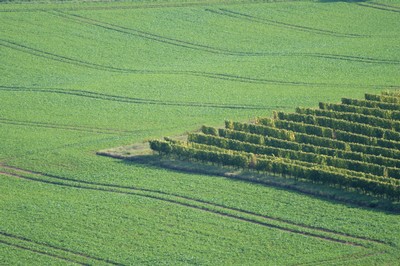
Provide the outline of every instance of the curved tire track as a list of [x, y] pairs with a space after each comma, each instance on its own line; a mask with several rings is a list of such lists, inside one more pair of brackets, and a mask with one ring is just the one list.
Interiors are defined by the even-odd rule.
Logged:
[[26, 250], [28, 251], [42, 255], [48, 256], [53, 258], [65, 261], [76, 264], [81, 265], [87, 265], [85, 264], [75, 260], [55, 254], [52, 254], [47, 252], [32, 248], [21, 245], [8, 242], [0, 239], [0, 244], [2, 244], [10, 246], [14, 248]]
[[354, 3], [357, 5], [363, 7], [365, 7], [379, 10], [392, 12], [399, 13], [400, 13], [400, 8], [388, 5], [371, 2], [362, 2], [364, 3], [358, 2], [360, 3]]
[[205, 11], [220, 15], [234, 18], [263, 24], [293, 30], [311, 33], [331, 36], [338, 37], [356, 38], [365, 37], [372, 37], [368, 35], [352, 34], [343, 33], [327, 30], [292, 24], [279, 21], [270, 19], [256, 17], [251, 15], [230, 10], [221, 8], [217, 10], [207, 9]]
[[76, 131], [93, 133], [106, 134], [129, 133], [137, 133], [137, 131], [118, 130], [114, 129], [102, 128], [91, 127], [81, 126], [76, 126], [60, 124], [56, 124], [44, 122], [28, 121], [14, 120], [0, 117], [0, 123], [3, 124], [9, 124], [22, 126], [35, 127], [50, 128], [66, 130], [71, 130]]
[[335, 258], [329, 259], [325, 259], [306, 263], [296, 264], [298, 266], [304, 266], [333, 264], [341, 263], [348, 262], [346, 263], [366, 258], [376, 256], [387, 253], [384, 251], [379, 251], [381, 252], [366, 253], [368, 254], [363, 253], [357, 254], [350, 254], [343, 256]]
[[[60, 247], [54, 245], [32, 240], [27, 238], [8, 233], [0, 230], [0, 236], [8, 238], [13, 241], [5, 241], [0, 238], [0, 243], [6, 244], [16, 248], [24, 249], [32, 252], [41, 254], [45, 255], [70, 262], [76, 263], [82, 265], [88, 265], [87, 262], [83, 262], [79, 261], [79, 258], [86, 260], [93, 260], [99, 262], [107, 263], [113, 265], [123, 265], [121, 264], [110, 260], [92, 256], [83, 253]], [[40, 248], [36, 249], [25, 245], [21, 243], [17, 244], [12, 242], [16, 240], [19, 242], [25, 242], [29, 244], [52, 250], [52, 253], [47, 252], [40, 249]], [[75, 256], [78, 259], [72, 259], [68, 257], [57, 254], [57, 252], [61, 252], [67, 255]]]
[[[262, 0], [254, 1], [228, 2], [223, 0], [221, 1], [209, 1], [211, 2], [203, 1], [199, 2], [175, 3], [153, 4], [144, 4], [128, 6], [85, 6], [87, 7], [79, 6], [74, 7], [46, 8], [48, 9], [40, 8], [26, 8], [14, 9], [10, 8], [2, 10], [0, 12], [42, 12], [51, 10], [54, 11], [71, 11], [102, 10], [114, 10], [137, 9], [141, 9], [164, 8], [168, 8], [200, 6], [219, 5], [223, 4], [224, 5], [250, 4], [265, 3], [269, 3], [267, 2]], [[277, 1], [275, 0], [270, 2], [270, 3], [274, 3], [278, 2], [285, 3], [296, 2], [299, 0], [281, 0]], [[63, 1], [58, 1], [61, 3], [66, 3]]]
[[[0, 39], [0, 46], [6, 47], [30, 54], [39, 57], [83, 67], [104, 71], [135, 74], [167, 75], [186, 75], [207, 78], [237, 82], [260, 84], [288, 85], [293, 86], [333, 87], [337, 87], [352, 88], [354, 87], [361, 88], [381, 87], [385, 88], [400, 88], [400, 85], [362, 85], [346, 84], [324, 83], [317, 83], [293, 81], [286, 81], [269, 79], [253, 78], [229, 74], [197, 71], [163, 71], [143, 70], [139, 70], [119, 68], [97, 64], [58, 55], [30, 47], [6, 40]], [[329, 55], [330, 59], [335, 58], [333, 59], [364, 62], [375, 62], [397, 64], [400, 62], [396, 61], [383, 60], [350, 56], [342, 56], [338, 57], [335, 55]], [[328, 57], [327, 54], [302, 54], [315, 57]]]
[[[340, 60], [344, 61], [365, 63], [386, 64], [400, 64], [400, 60], [379, 59], [368, 57], [320, 53], [275, 53], [255, 52], [251, 53], [249, 52], [233, 51], [189, 42], [154, 34], [125, 27], [96, 20], [77, 15], [58, 12], [54, 15], [65, 17], [63, 18], [71, 19], [79, 23], [85, 23], [126, 34], [137, 33], [141, 34], [136, 36], [172, 45], [176, 45], [181, 47], [219, 54], [225, 55], [242, 56], [285, 56], [310, 57], [314, 57], [335, 60]], [[304, 31], [320, 31], [330, 35], [334, 34], [336, 32], [316, 29], [279, 22], [287, 27], [302, 29]], [[256, 19], [263, 20], [249, 15], [236, 12], [225, 9], [219, 9], [225, 13], [221, 15], [227, 15], [232, 16], [232, 14], [239, 15]], [[347, 37], [365, 37], [364, 35], [350, 34], [344, 35]], [[215, 12], [214, 10], [206, 9], [206, 11]], [[217, 14], [221, 14], [218, 11]]]
[[138, 104], [142, 104], [176, 106], [199, 107], [211, 108], [234, 109], [240, 109], [263, 110], [269, 110], [272, 108], [278, 108], [278, 106], [270, 107], [272, 106], [246, 105], [215, 104], [213, 103], [191, 102], [167, 101], [156, 100], [121, 96], [82, 90], [59, 89], [53, 88], [42, 88], [26, 87], [4, 86], [0, 86], [0, 91], [27, 92], [35, 92], [46, 93], [63, 94], [76, 96], [89, 98], [99, 100], [111, 101], [118, 102]]
[[59, 11], [57, 12], [49, 12], [50, 14], [71, 20], [75, 22], [82, 23], [121, 33], [130, 35], [158, 42], [180, 47], [196, 50], [212, 53], [225, 55], [242, 56], [257, 56], [262, 54], [257, 53], [239, 52], [231, 51], [226, 49], [218, 48], [177, 39], [163, 36], [135, 29], [130, 28], [97, 20], [74, 14], [70, 14], [63, 12]]
[[370, 2], [368, 3], [373, 5], [380, 6], [381, 6], [392, 9], [397, 10], [399, 10], [400, 12], [400, 6], [394, 6], [381, 3], [374, 2]]
[[[220, 215], [248, 222], [289, 232], [323, 239], [350, 245], [366, 247], [364, 245], [354, 242], [354, 240], [387, 245], [385, 242], [379, 240], [355, 236], [323, 228], [310, 226], [289, 221], [284, 219], [258, 214], [253, 212], [206, 201], [176, 194], [169, 193], [157, 190], [110, 184], [66, 178], [34, 171], [30, 171], [0, 164], [0, 167], [7, 169], [14, 170], [22, 174], [16, 174], [4, 172], [0, 172], [0, 174], [4, 174], [35, 181], [72, 187], [88, 189], [125, 194], [129, 194], [141, 196], [163, 201], [209, 212]], [[343, 237], [350, 238], [352, 241], [345, 241], [341, 239], [320, 235], [313, 233], [301, 231], [301, 229], [311, 230], [322, 233], [328, 233], [338, 237]], [[24, 176], [23, 173], [37, 175], [57, 180], [59, 181], [45, 180]], [[300, 229], [293, 229], [270, 223], [271, 222], [277, 222], [287, 225], [302, 228]], [[241, 216], [228, 213], [233, 211], [243, 215], [251, 216], [253, 218], [246, 218]], [[254, 218], [264, 220], [269, 222], [260, 222]], [[73, 184], [61, 183], [64, 182], [73, 182]], [[184, 200], [189, 202], [183, 202], [179, 200]], [[143, 192], [152, 194], [142, 194]], [[221, 209], [216, 211], [214, 208]], [[167, 198], [171, 197], [175, 199]]]

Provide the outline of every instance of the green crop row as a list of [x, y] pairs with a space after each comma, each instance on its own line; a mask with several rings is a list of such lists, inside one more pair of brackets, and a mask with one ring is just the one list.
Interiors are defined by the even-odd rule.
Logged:
[[311, 144], [315, 146], [327, 147], [327, 148], [358, 152], [363, 153], [391, 158], [400, 159], [400, 151], [397, 149], [391, 149], [377, 146], [373, 146], [350, 142], [346, 142], [330, 138], [311, 135], [296, 132], [262, 125], [258, 125], [238, 122], [226, 121], [225, 124], [226, 128], [232, 130], [245, 132], [282, 139], [283, 140], [287, 140], [294, 141], [300, 143]]
[[334, 130], [331, 128], [296, 122], [284, 120], [276, 120], [269, 118], [260, 118], [257, 122], [264, 125], [272, 127], [276, 127], [282, 129], [290, 130], [306, 134], [311, 135], [339, 140], [346, 142], [360, 143], [361, 144], [381, 147], [385, 147], [391, 149], [400, 150], [400, 142], [393, 141], [385, 139], [381, 139], [373, 137], [370, 137], [363, 135], [340, 130]]
[[329, 110], [341, 112], [345, 112], [361, 114], [366, 115], [383, 118], [383, 119], [400, 120], [400, 112], [398, 111], [391, 111], [378, 108], [374, 108], [351, 105], [343, 104], [338, 104], [324, 103], [320, 102], [319, 104], [319, 108], [323, 110]]
[[303, 108], [296, 108], [296, 113], [301, 114], [316, 116], [320, 116], [332, 118], [337, 119], [346, 120], [359, 123], [377, 127], [385, 129], [400, 131], [400, 121], [394, 121], [389, 119], [385, 119], [369, 115], [360, 114], [344, 112], [336, 111], [323, 110], [319, 109]]
[[381, 196], [385, 196], [392, 199], [398, 199], [400, 196], [400, 189], [399, 185], [373, 180], [366, 178], [353, 176], [319, 167], [307, 167], [285, 161], [281, 158], [268, 159], [264, 158], [257, 159], [257, 157], [247, 153], [227, 151], [213, 151], [202, 149], [196, 149], [189, 146], [182, 145], [165, 141], [153, 140], [149, 144], [153, 150], [163, 154], [170, 154], [187, 159], [193, 159], [206, 162], [211, 162], [226, 165], [245, 168], [251, 168], [260, 171], [272, 172], [283, 175], [289, 175], [310, 180], [314, 182], [334, 185], [338, 185], [344, 188], [354, 188], [362, 191], [365, 193], [370, 193]]
[[[325, 165], [309, 162], [280, 157], [279, 159], [285, 162], [311, 168], [319, 168], [339, 172], [343, 174], [359, 177], [366, 178], [386, 183], [388, 183], [400, 186], [400, 179], [397, 179], [380, 176], [375, 175], [367, 173], [354, 171], [342, 168], [338, 168], [331, 166]], [[185, 142], [180, 142], [181, 145], [185, 145], [197, 149], [213, 151], [220, 152], [239, 152], [235, 151], [229, 150], [215, 146], [210, 145], [191, 142], [183, 143]], [[278, 158], [279, 157], [262, 154], [246, 153], [248, 152], [241, 151], [240, 153], [250, 156], [253, 161], [254, 159], [254, 155], [257, 160], [262, 159], [269, 159], [269, 160]], [[175, 140], [174, 143], [178, 143]]]
[[395, 90], [397, 91], [382, 91], [382, 93], [381, 94], [385, 96], [398, 97], [400, 97], [400, 90]]
[[[400, 160], [385, 157], [362, 153], [324, 147], [314, 145], [305, 143], [301, 143], [272, 137], [259, 135], [245, 132], [241, 131], [237, 131], [228, 129], [219, 129], [218, 132], [220, 137], [237, 140], [254, 144], [258, 144], [280, 148], [300, 151], [313, 153], [346, 159], [361, 161], [376, 164], [392, 167], [400, 168]], [[204, 134], [208, 134], [207, 131], [203, 131]]]
[[365, 94], [365, 99], [371, 101], [377, 101], [389, 103], [395, 104], [399, 105], [400, 103], [400, 97], [393, 96], [387, 95], [381, 95], [369, 94]]
[[256, 154], [262, 154], [290, 159], [327, 165], [351, 170], [361, 172], [382, 176], [396, 178], [400, 179], [400, 172], [398, 168], [386, 167], [380, 165], [346, 159], [337, 158], [335, 157], [300, 151], [286, 149], [269, 146], [253, 144], [231, 139], [228, 139], [217, 136], [193, 133], [189, 134], [188, 141], [215, 146], [226, 149], [238, 151], [243, 151]]
[[373, 136], [373, 137], [396, 141], [400, 141], [400, 133], [395, 131], [380, 128], [355, 122], [327, 117], [310, 115], [299, 113], [291, 113], [277, 112], [278, 119], [309, 124], [329, 128], [333, 130], [338, 129], [342, 131], [350, 132], [362, 135], [369, 136]]
[[400, 106], [399, 104], [395, 104], [383, 102], [375, 101], [364, 100], [350, 99], [346, 98], [342, 98], [342, 104], [352, 105], [365, 107], [372, 108], [378, 108], [386, 110], [396, 111], [400, 111]]

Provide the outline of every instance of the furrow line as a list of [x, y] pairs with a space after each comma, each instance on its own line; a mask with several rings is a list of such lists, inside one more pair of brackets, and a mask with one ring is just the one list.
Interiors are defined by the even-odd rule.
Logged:
[[[144, 4], [128, 6], [92, 6], [82, 7], [84, 6], [53, 8], [32, 8], [8, 9], [0, 10], [0, 12], [40, 12], [52, 10], [55, 11], [63, 10], [61, 11], [77, 11], [94, 10], [92, 11], [101, 10], [114, 10], [137, 9], [142, 9], [165, 8], [180, 8], [196, 6], [222, 5], [232, 5], [251, 4], [266, 3], [264, 4], [280, 2], [285, 3], [296, 2], [299, 0], [278, 0], [266, 1], [261, 0], [257, 1], [243, 1], [239, 2], [215, 1], [202, 1], [196, 2], [176, 3], [154, 4]], [[63, 1], [58, 1], [61, 3], [66, 3]]]
[[37, 92], [47, 93], [64, 94], [95, 99], [102, 100], [118, 102], [138, 104], [151, 104], [155, 105], [178, 106], [198, 107], [211, 108], [234, 109], [268, 110], [272, 108], [277, 108], [277, 107], [250, 105], [240, 105], [218, 104], [209, 103], [193, 102], [166, 101], [164, 101], [149, 99], [137, 98], [120, 96], [81, 90], [56, 89], [54, 88], [29, 88], [25, 87], [3, 86], [0, 85], [0, 91]]
[[1, 46], [10, 48], [36, 56], [61, 62], [75, 65], [94, 69], [99, 70], [114, 72], [131, 73], [145, 73], [148, 71], [142, 71], [127, 69], [118, 68], [92, 63], [80, 60], [75, 59], [60, 55], [55, 54], [45, 51], [29, 47], [25, 45], [10, 41], [2, 39], [0, 39], [0, 44]]
[[0, 239], [0, 243], [16, 248], [26, 250], [35, 253], [48, 256], [54, 258], [73, 263], [80, 265], [87, 265], [78, 261], [72, 260], [72, 259], [61, 256], [54, 254], [53, 254], [39, 250], [12, 243], [5, 241]]
[[[8, 238], [30, 243], [41, 246], [46, 248], [53, 249], [57, 251], [61, 251], [67, 253], [86, 259], [94, 260], [100, 262], [104, 262], [113, 265], [122, 265], [122, 264], [106, 259], [101, 258], [92, 256], [81, 252], [77, 252], [72, 250], [60, 247], [50, 244], [32, 240], [25, 237], [19, 236], [5, 232], [0, 230], [0, 235], [1, 235]], [[73, 261], [79, 264], [82, 264], [81, 262], [75, 261]], [[45, 252], [47, 254], [52, 255], [52, 254]], [[84, 262], [83, 265], [88, 265]]]
[[398, 13], [400, 13], [400, 10], [391, 6], [385, 5], [380, 5], [376, 3], [364, 3], [358, 2], [360, 3], [355, 3], [356, 5], [369, 8], [385, 11], [393, 12]]
[[308, 237], [313, 237], [321, 240], [354, 246], [367, 248], [364, 245], [354, 242], [344, 240], [309, 232], [302, 231], [295, 229], [287, 228], [283, 226], [278, 225], [266, 222], [262, 222], [257, 220], [240, 216], [234, 214], [228, 213], [222, 210], [216, 210], [205, 206], [201, 206], [188, 203], [156, 195], [145, 194], [137, 192], [127, 191], [121, 191], [116, 189], [112, 189], [101, 187], [93, 187], [85, 185], [79, 184], [72, 184], [64, 183], [60, 181], [55, 181], [45, 180], [38, 178], [29, 177], [11, 173], [0, 172], [0, 174], [18, 178], [37, 182], [67, 187], [97, 191], [113, 193], [127, 195], [131, 195], [148, 198], [186, 207], [197, 210], [200, 210], [205, 212], [214, 214], [222, 217], [226, 217], [262, 226], [268, 228], [277, 229], [285, 232], [290, 233], [301, 235]]
[[292, 24], [279, 21], [270, 19], [260, 18], [251, 15], [230, 10], [221, 8], [218, 11], [210, 9], [206, 9], [206, 11], [216, 14], [249, 21], [279, 27], [287, 29], [312, 33], [317, 34], [327, 35], [337, 37], [347, 37], [352, 38], [367, 37], [371, 37], [367, 35], [351, 34], [341, 33], [333, 31], [326, 30], [315, 28]]
[[55, 15], [72, 20], [76, 22], [83, 23], [103, 28], [107, 30], [115, 31], [121, 33], [131, 35], [138, 37], [172, 45], [185, 48], [203, 51], [211, 53], [229, 55], [257, 55], [252, 53], [233, 52], [228, 50], [222, 49], [200, 44], [189, 42], [182, 40], [176, 39], [154, 34], [147, 32], [117, 25], [97, 20], [74, 14], [69, 14], [64, 12], [59, 11], [49, 13]]
[[[273, 80], [256, 78], [252, 78], [229, 74], [208, 72], [192, 71], [162, 71], [140, 70], [124, 69], [101, 65], [78, 60], [58, 55], [32, 48], [19, 44], [0, 39], [0, 45], [36, 56], [61, 62], [94, 69], [105, 71], [136, 74], [150, 74], [155, 75], [159, 74], [174, 75], [187, 75], [194, 76], [237, 82], [260, 84], [267, 84], [284, 85], [299, 86], [338, 87], [346, 87], [353, 88], [351, 87], [366, 88], [377, 87], [400, 88], [400, 85], [362, 85], [346, 84], [324, 83], [315, 83], [305, 82], [289, 81]], [[312, 56], [318, 56], [317, 54]]]
[[[343, 60], [353, 62], [369, 63], [390, 64], [400, 64], [400, 61], [393, 60], [379, 59], [364, 57], [351, 56], [331, 54], [315, 53], [292, 53], [288, 54], [280, 53], [250, 52], [233, 51], [189, 42], [172, 38], [170, 38], [146, 32], [125, 27], [96, 20], [73, 14], [69, 14], [65, 13], [57, 12], [56, 16], [57, 15], [65, 17], [74, 20], [78, 19], [80, 23], [81, 22], [93, 24], [93, 22], [96, 27], [102, 24], [109, 26], [106, 28], [110, 30], [117, 29], [121, 29], [125, 33], [135, 32], [142, 35], [138, 36], [146, 38], [146, 36], [154, 40], [155, 37], [158, 40], [165, 40], [168, 44], [172, 44], [171, 42], [184, 44], [186, 48], [192, 48], [197, 47], [199, 50], [208, 52], [217, 53], [228, 55], [239, 56], [293, 56], [316, 57], [335, 60]], [[227, 10], [221, 9], [221, 10], [238, 14], [242, 14]], [[213, 9], [208, 11], [213, 12]], [[356, 37], [360, 37], [357, 34]]]
[[327, 259], [310, 262], [307, 263], [295, 264], [297, 266], [306, 266], [317, 265], [321, 265], [325, 263], [332, 263], [345, 262], [349, 262], [358, 260], [369, 257], [371, 257], [376, 256], [387, 253], [384, 251], [379, 252], [370, 253], [364, 254], [366, 253], [351, 254], [344, 256], [339, 257], [331, 259]]
[[111, 129], [92, 128], [88, 127], [82, 127], [66, 125], [59, 124], [55, 124], [40, 122], [30, 121], [26, 121], [14, 120], [3, 118], [0, 117], [0, 123], [4, 124], [8, 124], [24, 126], [40, 127], [45, 128], [49, 128], [66, 130], [70, 130], [84, 132], [103, 134], [129, 133], [134, 133], [134, 131], [115, 130]]
[[111, 184], [79, 180], [68, 178], [51, 175], [39, 172], [31, 171], [15, 167], [0, 164], [1, 167], [10, 169], [18, 171], [22, 173], [39, 175], [51, 178], [89, 185], [100, 186], [117, 189], [125, 189], [135, 191], [139, 191], [153, 193], [170, 197], [178, 198], [196, 203], [204, 204], [208, 206], [220, 208], [224, 210], [231, 211], [271, 221], [276, 221], [288, 225], [299, 227], [304, 229], [308, 229], [325, 233], [329, 233], [341, 237], [345, 237], [355, 239], [355, 240], [371, 242], [379, 244], [386, 244], [385, 242], [378, 240], [369, 238], [354, 236], [319, 227], [310, 226], [293, 222], [283, 219], [265, 215], [263, 215], [253, 212], [232, 207], [230, 207], [220, 204], [210, 202], [205, 200], [197, 199], [186, 196], [164, 192], [159, 190], [141, 188]]
[[381, 6], [393, 9], [398, 10], [400, 11], [400, 6], [394, 6], [386, 4], [374, 2], [370, 2], [368, 3], [373, 5], [380, 6]]

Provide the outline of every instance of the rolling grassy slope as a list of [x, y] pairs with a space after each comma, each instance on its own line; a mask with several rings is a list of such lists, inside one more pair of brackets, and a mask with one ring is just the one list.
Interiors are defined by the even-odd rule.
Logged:
[[398, 1], [361, 2], [356, 3], [303, 1], [289, 2], [237, 1], [174, 1], [89, 3], [0, 3], [0, 191], [0, 264], [86, 264], [329, 264], [395, 264], [399, 259], [400, 239], [397, 234], [400, 228], [398, 214], [331, 201], [283, 189], [197, 174], [190, 174], [138, 163], [132, 163], [96, 156], [95, 151], [167, 135], [171, 136], [198, 129], [202, 124], [217, 126], [225, 119], [247, 121], [258, 116], [269, 116], [273, 110], [293, 110], [295, 106], [312, 107], [317, 102], [339, 102], [341, 97], [361, 98], [364, 93], [375, 93], [400, 87], [400, 5]]

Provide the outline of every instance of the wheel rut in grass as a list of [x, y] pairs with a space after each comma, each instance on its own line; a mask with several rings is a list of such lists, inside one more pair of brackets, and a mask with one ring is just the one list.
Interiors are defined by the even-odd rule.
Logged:
[[384, 4], [377, 3], [371, 2], [360, 2], [355, 4], [362, 7], [365, 7], [379, 10], [384, 11], [399, 13], [400, 13], [400, 7], [397, 7]]
[[[102, 71], [136, 74], [159, 75], [178, 75], [193, 76], [214, 79], [253, 84], [267, 84], [282, 85], [316, 87], [332, 87], [355, 88], [353, 87], [362, 88], [374, 88], [378, 87], [395, 88], [400, 88], [400, 85], [371, 85], [349, 84], [325, 83], [312, 82], [290, 81], [275, 80], [271, 79], [254, 78], [230, 74], [209, 72], [193, 71], [170, 71], [142, 70], [126, 69], [92, 63], [63, 56], [33, 48], [7, 40], [0, 39], [0, 46], [6, 47], [35, 56], [60, 62]], [[314, 57], [320, 57], [325, 56], [324, 54], [315, 54]]]
[[126, 133], [124, 134], [132, 133], [136, 133], [136, 131], [129, 131], [113, 129], [92, 127], [80, 126], [69, 125], [57, 124], [41, 122], [29, 121], [14, 120], [0, 117], [0, 124], [8, 124], [21, 126], [34, 127], [49, 128], [65, 130], [69, 130], [83, 132], [95, 133], [102, 134], [111, 134]]
[[[182, 40], [167, 37], [147, 32], [121, 26], [84, 17], [79, 15], [58, 12], [54, 14], [77, 22], [89, 24], [126, 34], [138, 34], [137, 37], [148, 38], [154, 41], [159, 41], [167, 44], [180, 46], [186, 48], [207, 52], [225, 55], [240, 56], [263, 56], [306, 57], [314, 57], [332, 60], [340, 60], [344, 61], [365, 63], [382, 64], [400, 64], [399, 60], [380, 59], [362, 56], [352, 56], [336, 54], [312, 53], [276, 53], [254, 52], [235, 51], [189, 42]], [[224, 9], [219, 9], [219, 11], [208, 9], [205, 11], [216, 13], [223, 12], [222, 14], [240, 14], [244, 16], [250, 16], [248, 15]], [[364, 35], [348, 34], [347, 37], [364, 37]], [[287, 24], [288, 28], [291, 24]], [[297, 25], [291, 25], [294, 27]]]
[[366, 253], [368, 254], [362, 253], [350, 254], [343, 256], [330, 259], [326, 259], [315, 261], [305, 263], [295, 264], [298, 266], [303, 266], [322, 265], [334, 263], [342, 263], [346, 262], [347, 263], [352, 262], [366, 258], [371, 257], [377, 256], [387, 253], [384, 251], [379, 251], [381, 252]]
[[265, 110], [269, 110], [272, 108], [284, 108], [281, 106], [271, 106], [247, 105], [223, 104], [196, 102], [165, 101], [149, 99], [131, 97], [114, 95], [83, 90], [60, 89], [56, 88], [48, 88], [26, 87], [4, 86], [0, 86], [0, 91], [25, 92], [33, 92], [46, 93], [63, 94], [76, 96], [100, 100], [127, 103], [138, 104], [142, 104], [174, 106], [200, 107], [207, 108], [235, 109]]
[[236, 2], [228, 2], [223, 0], [221, 1], [204, 1], [180, 3], [176, 3], [172, 2], [161, 4], [144, 4], [125, 6], [118, 5], [96, 6], [82, 6], [68, 7], [46, 8], [18, 8], [20, 9], [13, 8], [9, 8], [0, 10], [0, 14], [2, 12], [42, 12], [51, 10], [52, 11], [84, 11], [109, 10], [144, 9], [174, 8], [180, 8], [201, 6], [220, 5], [236, 5], [247, 4], [245, 5], [264, 3], [262, 4], [274, 3], [278, 2], [283, 3], [297, 2], [299, 0], [286, 0], [272, 1], [268, 2], [261, 0], [246, 1]]
[[234, 18], [263, 24], [282, 28], [291, 30], [300, 31], [316, 34], [326, 35], [330, 36], [339, 37], [358, 38], [361, 37], [370, 37], [369, 35], [353, 34], [343, 33], [327, 30], [293, 24], [288, 23], [271, 19], [261, 18], [257, 17], [247, 14], [243, 13], [222, 8], [214, 10], [215, 9], [204, 9], [207, 11], [218, 15], [231, 17]]
[[114, 261], [93, 256], [61, 247], [57, 247], [56, 245], [45, 243], [37, 241], [13, 234], [0, 230], [0, 243], [11, 246], [15, 248], [24, 249], [36, 253], [41, 254], [62, 260], [82, 265], [88, 265], [94, 263], [106, 263], [112, 265], [123, 265]]
[[[185, 196], [149, 189], [85, 181], [62, 177], [22, 169], [3, 165], [0, 165], [2, 168], [10, 170], [12, 172], [0, 172], [1, 174], [28, 180], [50, 184], [69, 187], [122, 194], [139, 196], [162, 201], [211, 213], [221, 216], [235, 219], [291, 233], [303, 235], [334, 242], [356, 246], [367, 247], [371, 244], [382, 244], [387, 245], [383, 241], [350, 235], [323, 228], [304, 225], [292, 222], [287, 220], [259, 214], [253, 212], [227, 206]], [[30, 176], [31, 175], [39, 176], [39, 178]], [[12, 173], [13, 170], [17, 173]]]

